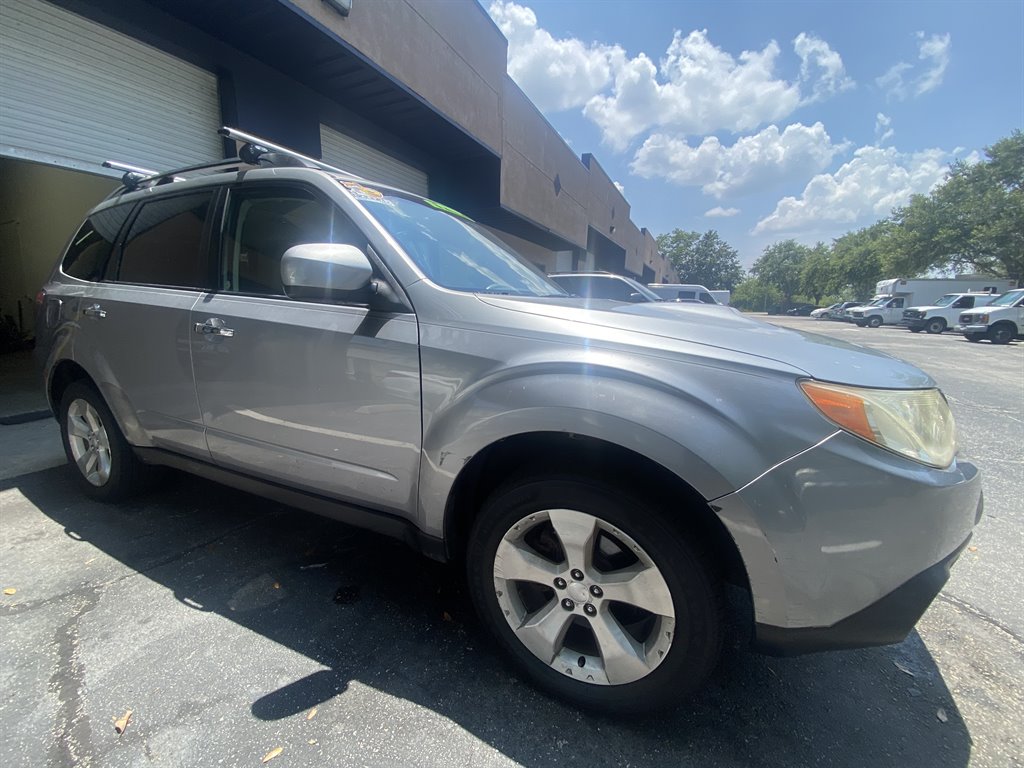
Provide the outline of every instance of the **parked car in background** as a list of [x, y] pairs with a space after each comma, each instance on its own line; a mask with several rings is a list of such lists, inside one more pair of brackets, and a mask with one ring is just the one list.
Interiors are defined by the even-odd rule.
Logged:
[[693, 284], [662, 284], [652, 283], [647, 286], [661, 298], [666, 301], [695, 302], [718, 305], [719, 303], [708, 289], [701, 285]]
[[931, 305], [912, 307], [903, 311], [903, 316], [900, 322], [912, 332], [916, 333], [923, 330], [930, 334], [938, 334], [957, 325], [959, 315], [965, 310], [985, 306], [997, 298], [998, 294], [984, 293], [950, 293], [941, 297]]
[[600, 271], [598, 272], [562, 272], [549, 274], [548, 278], [561, 287], [570, 294], [584, 298], [605, 299], [634, 303], [666, 301], [642, 284], [626, 276]]
[[850, 308], [844, 312], [844, 316], [860, 327], [868, 327], [875, 328], [887, 323], [891, 324], [898, 323], [902, 317], [905, 301], [905, 297], [879, 296], [867, 304]]
[[816, 305], [810, 304], [799, 304], [786, 310], [785, 314], [791, 316], [810, 316], [813, 311], [817, 309]]
[[863, 302], [849, 301], [843, 301], [826, 308], [827, 319], [834, 320], [846, 320], [845, 311], [850, 308], [861, 305]]
[[836, 303], [826, 307], [818, 308], [810, 312], [810, 317], [821, 320], [828, 319], [831, 312], [839, 307], [841, 303]]
[[980, 310], [974, 310], [961, 314], [956, 329], [962, 333], [968, 341], [976, 342], [986, 338], [995, 344], [1006, 344], [1024, 332], [1024, 289], [1018, 289], [1004, 294]]
[[89, 213], [38, 296], [37, 354], [71, 470], [81, 491], [100, 501], [122, 500], [145, 486], [151, 465], [169, 466], [401, 539], [431, 558], [462, 563], [468, 592], [486, 628], [525, 678], [579, 706], [628, 714], [669, 706], [698, 688], [714, 668], [724, 645], [726, 584], [750, 590], [749, 631], [759, 649], [780, 654], [896, 643], [906, 636], [939, 591], [982, 514], [981, 480], [975, 465], [958, 459], [955, 427], [948, 403], [930, 376], [910, 364], [862, 347], [762, 323], [718, 306], [572, 298], [476, 223], [439, 202], [370, 182], [238, 131], [223, 130], [242, 145], [239, 159], [159, 174], [129, 170], [121, 187]]

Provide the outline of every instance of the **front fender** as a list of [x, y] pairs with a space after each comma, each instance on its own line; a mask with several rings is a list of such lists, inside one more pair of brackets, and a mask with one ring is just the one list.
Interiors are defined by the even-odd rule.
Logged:
[[[732, 492], [778, 463], [813, 444], [829, 433], [822, 419], [786, 419], [790, 410], [799, 406], [806, 417], [807, 403], [795, 404], [793, 378], [689, 364], [685, 387], [635, 372], [645, 367], [639, 359], [632, 372], [600, 365], [539, 363], [504, 369], [487, 376], [425, 416], [420, 492], [420, 524], [426, 533], [441, 537], [448, 498], [461, 471], [475, 455], [494, 443], [513, 436], [549, 432], [575, 434], [608, 442], [639, 454], [674, 473], [709, 501]], [[765, 404], [776, 403], [777, 412], [766, 411]], [[786, 429], [771, 424], [777, 415]]]

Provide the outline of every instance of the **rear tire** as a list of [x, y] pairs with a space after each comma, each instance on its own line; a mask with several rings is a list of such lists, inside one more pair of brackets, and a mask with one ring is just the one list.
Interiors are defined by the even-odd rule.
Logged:
[[122, 500], [141, 490], [151, 480], [152, 469], [141, 463], [131, 449], [106, 403], [93, 386], [85, 381], [76, 381], [68, 386], [61, 399], [58, 416], [64, 450], [79, 485], [86, 495], [101, 501], [113, 502]]
[[581, 477], [535, 476], [511, 482], [495, 491], [484, 505], [474, 525], [466, 560], [469, 589], [479, 615], [522, 674], [541, 688], [576, 705], [609, 713], [630, 714], [673, 706], [700, 687], [718, 661], [722, 643], [723, 603], [721, 578], [689, 538], [657, 505], [605, 483]]
[[999, 322], [989, 329], [987, 335], [990, 341], [994, 344], [1008, 344], [1016, 335], [1016, 329], [1011, 323], [1005, 322]]
[[926, 332], [930, 334], [941, 334], [946, 328], [946, 323], [944, 319], [940, 318], [934, 318], [936, 319], [929, 320], [925, 327]]

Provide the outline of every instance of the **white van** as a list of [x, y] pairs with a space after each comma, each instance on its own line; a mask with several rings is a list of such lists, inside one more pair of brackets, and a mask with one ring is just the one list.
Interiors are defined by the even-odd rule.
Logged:
[[694, 302], [719, 305], [720, 303], [705, 286], [693, 284], [676, 284], [654, 283], [647, 286], [663, 299], [669, 301]]

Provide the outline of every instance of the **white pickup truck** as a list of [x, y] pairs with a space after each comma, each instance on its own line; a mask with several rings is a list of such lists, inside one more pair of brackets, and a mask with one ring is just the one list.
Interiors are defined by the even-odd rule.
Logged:
[[993, 344], [1007, 344], [1016, 337], [1024, 333], [1024, 288], [1007, 292], [983, 308], [965, 312], [960, 315], [956, 329], [962, 333], [968, 341], [976, 342], [987, 337]]
[[884, 295], [875, 297], [869, 304], [852, 307], [846, 310], [845, 317], [860, 327], [869, 327], [876, 328], [885, 323], [895, 324], [900, 322], [907, 299], [901, 296], [893, 296]]
[[903, 311], [900, 323], [916, 334], [923, 330], [930, 334], [938, 334], [957, 325], [959, 316], [963, 311], [987, 305], [995, 299], [998, 294], [982, 293], [948, 293], [929, 305], [912, 307]]

